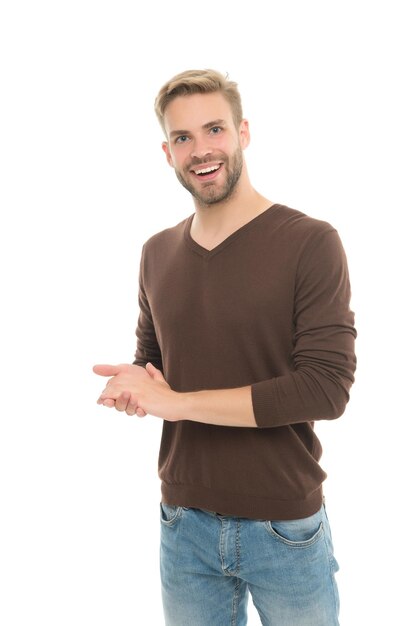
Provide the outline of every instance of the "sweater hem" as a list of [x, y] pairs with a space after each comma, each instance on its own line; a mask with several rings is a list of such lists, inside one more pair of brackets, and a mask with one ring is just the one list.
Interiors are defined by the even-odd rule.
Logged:
[[221, 514], [251, 519], [266, 520], [289, 520], [306, 518], [316, 513], [321, 507], [323, 503], [323, 494], [321, 486], [303, 499], [295, 500], [282, 500], [272, 497], [215, 491], [206, 487], [192, 485], [167, 483], [163, 481], [161, 485], [162, 502], [169, 505], [203, 509]]

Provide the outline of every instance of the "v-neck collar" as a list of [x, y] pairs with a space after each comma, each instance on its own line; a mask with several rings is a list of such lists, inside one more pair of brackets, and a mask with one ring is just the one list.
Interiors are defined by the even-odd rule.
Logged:
[[248, 230], [261, 220], [274, 209], [280, 206], [276, 204], [273, 204], [268, 208], [232, 233], [216, 246], [210, 250], [197, 243], [191, 236], [191, 228], [193, 220], [195, 214], [193, 214], [186, 219], [184, 233], [185, 240], [191, 249], [204, 258], [208, 259], [216, 255], [229, 245], [244, 232]]

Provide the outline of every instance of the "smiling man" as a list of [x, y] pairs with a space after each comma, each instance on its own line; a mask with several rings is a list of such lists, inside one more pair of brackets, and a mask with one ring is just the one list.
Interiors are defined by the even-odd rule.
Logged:
[[350, 289], [346, 259], [338, 234], [331, 225], [264, 198], [250, 184], [244, 154], [250, 140], [248, 121], [243, 118], [240, 97], [236, 84], [213, 70], [180, 73], [162, 86], [154, 106], [165, 136], [163, 149], [180, 182], [194, 198], [195, 212], [179, 224], [155, 235], [144, 244], [141, 262], [136, 358], [133, 365], [95, 365], [94, 372], [110, 378], [98, 403], [140, 416], [151, 415], [164, 419], [158, 471], [162, 482], [161, 525], [161, 582], [166, 624], [172, 626], [244, 625], [249, 592], [265, 626], [330, 626], [338, 624], [339, 599], [334, 575], [337, 569], [321, 487], [326, 475], [320, 466], [321, 446], [313, 428], [316, 420], [333, 420], [344, 413], [355, 369], [353, 315], [349, 307]]

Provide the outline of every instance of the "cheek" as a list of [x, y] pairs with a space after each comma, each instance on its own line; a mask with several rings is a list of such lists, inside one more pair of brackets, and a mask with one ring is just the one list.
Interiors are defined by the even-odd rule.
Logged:
[[230, 157], [234, 157], [232, 156], [235, 155], [236, 151], [242, 149], [242, 147], [238, 137], [237, 137], [232, 140], [228, 139], [228, 142], [225, 138], [218, 147], [221, 150]]
[[187, 155], [185, 150], [180, 147], [177, 147], [171, 151], [170, 158], [171, 162], [170, 164], [176, 169], [182, 169], [182, 168], [187, 161]]

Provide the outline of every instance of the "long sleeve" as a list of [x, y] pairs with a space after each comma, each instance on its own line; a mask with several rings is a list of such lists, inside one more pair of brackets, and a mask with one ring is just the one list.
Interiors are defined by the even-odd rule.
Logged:
[[354, 316], [349, 307], [350, 299], [350, 288], [347, 261], [339, 236], [335, 230], [331, 229], [320, 233], [319, 237], [312, 237], [301, 254], [296, 274], [294, 306], [294, 345], [292, 355], [294, 372], [252, 384], [252, 399], [255, 417], [258, 427], [273, 427], [315, 420], [338, 418], [343, 412], [349, 399], [349, 391], [354, 379], [356, 363], [354, 348], [356, 333], [354, 326]]
[[151, 362], [154, 366], [163, 371], [163, 366], [161, 352], [157, 339], [152, 314], [145, 290], [144, 283], [145, 246], [142, 251], [139, 278], [139, 316], [136, 330], [137, 344], [134, 363], [136, 365], [145, 366], [147, 362]]

